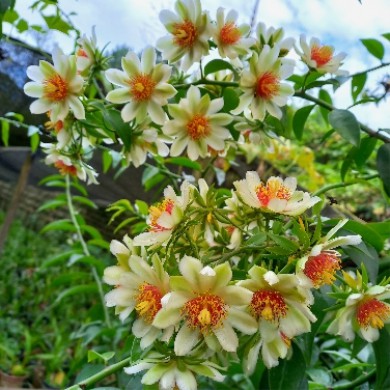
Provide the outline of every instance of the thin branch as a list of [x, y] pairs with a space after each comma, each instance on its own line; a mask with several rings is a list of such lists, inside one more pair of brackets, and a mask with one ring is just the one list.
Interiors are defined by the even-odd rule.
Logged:
[[367, 69], [368, 70], [358, 72], [347, 76], [349, 78], [353, 78], [351, 77], [357, 76], [368, 73], [372, 72], [385, 67], [390, 66], [390, 62], [386, 62], [388, 63], [381, 63], [380, 65]]
[[252, 14], [250, 26], [250, 31], [254, 31], [253, 30], [256, 20], [257, 13], [260, 1], [261, 0], [255, 0], [255, 3]]

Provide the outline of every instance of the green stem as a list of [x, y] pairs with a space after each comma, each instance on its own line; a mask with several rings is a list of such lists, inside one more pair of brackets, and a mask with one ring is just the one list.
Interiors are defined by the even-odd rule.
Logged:
[[209, 80], [205, 78], [201, 78], [200, 80], [190, 83], [179, 84], [173, 85], [176, 89], [186, 89], [193, 85], [197, 86], [198, 85], [215, 85], [223, 87], [237, 87], [240, 85], [236, 82], [228, 82], [212, 80]]
[[1, 116], [0, 117], [0, 121], [4, 121], [9, 123], [10, 124], [14, 125], [14, 126], [19, 128], [20, 127], [24, 128], [28, 130], [31, 125], [28, 125], [24, 123]]
[[347, 77], [351, 78], [355, 76], [357, 76], [368, 73], [375, 71], [384, 67], [390, 66], [390, 62], [386, 62], [388, 63], [383, 63], [379, 65], [368, 69], [364, 71], [358, 72], [350, 75]]
[[132, 359], [132, 355], [120, 361], [105, 368], [97, 373], [86, 379], [81, 381], [74, 385], [66, 389], [67, 390], [77, 390], [81, 388], [79, 387], [83, 387], [83, 388], [87, 386], [95, 383], [102, 379], [103, 379], [121, 369], [130, 363]]
[[[297, 91], [294, 95], [295, 97], [299, 97], [304, 99], [315, 103], [320, 106], [325, 108], [330, 111], [336, 110], [337, 108], [330, 104], [322, 100], [310, 95], [305, 92], [301, 91]], [[386, 143], [390, 143], [390, 135], [386, 132], [385, 131], [380, 129], [378, 130], [374, 130], [365, 125], [361, 123], [359, 123], [361, 130], [365, 132], [371, 136], [375, 138], [377, 138], [385, 142]]]
[[333, 390], [344, 390], [353, 389], [357, 387], [359, 385], [364, 383], [374, 376], [376, 372], [376, 368], [373, 369], [366, 374], [359, 377], [353, 381], [350, 382], [346, 384], [337, 385], [332, 387]]
[[[76, 217], [76, 213], [73, 205], [71, 191], [71, 186], [70, 179], [69, 175], [66, 175], [66, 191], [67, 203], [70, 216], [80, 243], [82, 247], [83, 251], [86, 256], [90, 256], [90, 253], [87, 244], [84, 239], [81, 229]], [[103, 287], [101, 280], [95, 267], [92, 264], [91, 267], [92, 273], [97, 286], [100, 298], [104, 313], [105, 319], [106, 324], [108, 328], [112, 328], [111, 322], [107, 308], [105, 304]]]
[[340, 183], [330, 184], [323, 187], [318, 190], [311, 195], [316, 196], [317, 196], [322, 194], [328, 191], [336, 188], [340, 188], [350, 186], [356, 184], [361, 183], [361, 180], [370, 180], [379, 177], [379, 175], [378, 174], [374, 174], [369, 176], [363, 177], [362, 178], [358, 180], [354, 180]]

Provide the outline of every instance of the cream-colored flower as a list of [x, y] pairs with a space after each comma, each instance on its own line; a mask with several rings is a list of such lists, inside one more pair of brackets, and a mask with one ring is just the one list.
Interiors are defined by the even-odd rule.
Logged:
[[239, 85], [243, 92], [238, 107], [231, 111], [234, 115], [238, 115], [249, 107], [250, 112], [244, 111], [247, 115], [254, 119], [263, 120], [267, 111], [273, 116], [280, 119], [282, 115], [281, 106], [286, 106], [288, 97], [294, 95], [294, 90], [292, 86], [286, 83], [280, 81], [288, 77], [293, 73], [294, 61], [283, 58], [279, 58], [280, 50], [279, 45], [272, 48], [266, 44], [258, 55], [255, 51], [249, 61], [249, 69], [243, 70], [240, 80]]
[[312, 322], [316, 321], [316, 318], [310, 310], [308, 304], [312, 302], [313, 298], [309, 289], [303, 288], [297, 276], [293, 274], [275, 274], [274, 272], [258, 266], [254, 266], [248, 271], [250, 278], [237, 283], [253, 292], [252, 299], [249, 306], [249, 310], [258, 322], [259, 331], [262, 338], [266, 342], [275, 338], [275, 327], [286, 337], [290, 339], [296, 336], [310, 331]]
[[185, 255], [178, 265], [182, 276], [171, 277], [171, 293], [165, 298], [163, 307], [154, 320], [153, 325], [162, 329], [172, 326], [181, 326], [175, 338], [174, 349], [176, 356], [183, 356], [188, 355], [198, 342], [204, 340], [211, 350], [224, 350], [230, 352], [236, 352], [239, 340], [234, 328], [245, 334], [254, 334], [257, 329], [257, 324], [254, 318], [242, 309], [243, 305], [248, 305], [252, 295], [250, 291], [242, 287], [230, 284], [232, 273], [230, 266], [226, 262], [215, 267], [203, 266], [200, 260]]
[[133, 322], [132, 331], [135, 336], [141, 339], [141, 348], [143, 349], [149, 346], [157, 339], [168, 341], [173, 331], [173, 327], [165, 329], [164, 332], [152, 325], [153, 319], [161, 308], [161, 300], [163, 296], [169, 292], [169, 276], [164, 270], [161, 261], [155, 254], [152, 259], [153, 268], [142, 257], [130, 254], [125, 246], [119, 246], [117, 241], [111, 242], [111, 251], [118, 256], [118, 265], [105, 268], [103, 279], [106, 283], [116, 287], [105, 295], [105, 300], [108, 307], [116, 306], [116, 312], [122, 321], [129, 316], [134, 309], [137, 314], [137, 319]]
[[138, 235], [134, 239], [134, 246], [151, 246], [157, 244], [164, 245], [169, 239], [173, 231], [180, 223], [183, 220], [185, 211], [189, 203], [191, 187], [188, 181], [184, 181], [181, 186], [181, 196], [177, 195], [171, 186], [168, 186], [164, 191], [164, 200], [155, 206], [150, 206], [148, 219], [149, 231]]
[[84, 81], [82, 77], [77, 74], [76, 60], [75, 56], [66, 56], [57, 46], [53, 52], [53, 65], [44, 60], [39, 61], [39, 66], [34, 65], [27, 67], [27, 76], [34, 81], [25, 84], [24, 91], [27, 95], [39, 99], [30, 104], [30, 111], [34, 114], [40, 114], [49, 112], [51, 121], [55, 122], [66, 119], [70, 108], [77, 119], [85, 119], [85, 112], [84, 107], [79, 97], [82, 95]]
[[95, 26], [92, 29], [92, 34], [91, 38], [87, 38], [85, 34], [77, 40], [78, 48], [76, 52], [76, 58], [77, 70], [83, 75], [87, 73], [90, 69], [92, 65], [96, 62], [97, 48], [97, 40], [95, 32]]
[[[390, 298], [390, 284], [385, 286], [375, 285], [365, 290], [361, 288], [361, 292], [351, 292], [345, 302], [345, 306], [337, 311], [334, 319], [327, 329], [327, 333], [339, 335], [345, 340], [349, 342], [353, 341], [357, 332], [363, 339], [369, 342], [373, 342], [379, 339], [379, 329], [383, 328], [385, 324], [390, 323], [390, 304], [383, 301]], [[344, 272], [344, 277], [351, 285], [356, 284], [361, 286], [358, 280], [360, 276], [354, 277]]]
[[142, 377], [141, 383], [145, 385], [152, 385], [158, 382], [160, 390], [196, 390], [198, 385], [194, 375], [200, 375], [208, 377], [217, 382], [222, 382], [225, 378], [218, 370], [219, 367], [209, 361], [201, 360], [197, 358], [167, 357], [156, 353], [152, 353], [140, 362], [134, 365], [124, 369], [126, 373], [130, 375], [138, 373], [145, 370], [149, 370]]
[[310, 197], [309, 193], [296, 190], [297, 183], [295, 178], [289, 177], [283, 180], [279, 177], [270, 177], [264, 185], [255, 171], [250, 171], [246, 173], [246, 179], [240, 180], [233, 183], [236, 188], [238, 195], [242, 202], [251, 207], [260, 209], [266, 212], [270, 212], [287, 215], [294, 216], [301, 214], [320, 200], [320, 197]]
[[214, 41], [218, 48], [219, 53], [222, 58], [226, 57], [233, 59], [248, 54], [251, 46], [255, 43], [255, 39], [248, 36], [250, 32], [250, 25], [246, 24], [237, 25], [238, 12], [234, 10], [230, 10], [225, 17], [224, 8], [220, 7], [217, 11], [216, 20], [216, 25], [213, 26], [212, 33]]
[[222, 108], [224, 104], [223, 98], [219, 98], [211, 100], [209, 94], [201, 95], [199, 88], [195, 86], [191, 86], [187, 93], [187, 97], [181, 99], [179, 104], [173, 104], [168, 106], [168, 110], [173, 119], [165, 123], [163, 127], [163, 132], [168, 135], [175, 138], [172, 144], [170, 151], [171, 156], [179, 156], [187, 147], [187, 153], [191, 160], [195, 160], [199, 157], [207, 157], [209, 147], [219, 151], [225, 149], [225, 141], [231, 137], [229, 130], [224, 127], [232, 121], [231, 115], [224, 113], [218, 113]]
[[171, 67], [162, 63], [156, 64], [156, 53], [153, 47], [148, 46], [143, 52], [140, 60], [135, 52], [129, 52], [122, 60], [122, 65], [123, 71], [116, 69], [108, 69], [105, 74], [107, 79], [113, 84], [120, 87], [109, 92], [106, 98], [110, 102], [118, 104], [125, 104], [121, 111], [122, 120], [128, 122], [135, 118], [137, 122], [141, 122], [149, 115], [152, 120], [156, 123], [162, 125], [166, 119], [166, 115], [162, 107], [168, 104], [168, 99], [174, 96], [176, 92], [175, 88], [171, 85], [167, 83], [171, 74]]
[[336, 75], [343, 76], [348, 75], [348, 71], [338, 69], [343, 65], [342, 62], [346, 56], [346, 53], [340, 53], [334, 57], [334, 47], [326, 45], [321, 45], [320, 41], [316, 38], [311, 38], [309, 44], [307, 44], [305, 35], [301, 35], [300, 39], [300, 43], [302, 51], [296, 48], [297, 53], [300, 55], [303, 62], [308, 65], [309, 68], [321, 73], [331, 73]]
[[256, 30], [256, 36], [258, 40], [257, 44], [259, 52], [266, 44], [273, 48], [276, 44], [280, 49], [279, 55], [282, 56], [286, 55], [291, 49], [294, 46], [295, 40], [293, 37], [284, 38], [284, 32], [283, 28], [276, 29], [272, 27], [267, 28], [264, 23], [258, 23]]
[[81, 180], [87, 182], [87, 184], [99, 184], [96, 178], [98, 174], [94, 169], [83, 161], [79, 159], [74, 158], [66, 153], [58, 149], [56, 144], [49, 144], [41, 143], [42, 148], [43, 152], [47, 154], [44, 162], [48, 165], [54, 165], [59, 171], [63, 175], [68, 175], [72, 176], [77, 177]]
[[159, 39], [156, 44], [157, 49], [162, 52], [163, 59], [172, 63], [182, 59], [181, 67], [185, 72], [194, 63], [200, 61], [202, 57], [208, 54], [209, 50], [208, 40], [211, 34], [211, 26], [208, 13], [202, 11], [200, 0], [177, 0], [175, 4], [175, 9], [177, 14], [169, 10], [162, 10], [159, 16], [161, 21], [170, 34]]
[[358, 245], [361, 241], [361, 235], [349, 235], [332, 238], [336, 233], [340, 229], [349, 221], [345, 219], [342, 220], [323, 237], [313, 247], [308, 254], [302, 257], [297, 263], [297, 272], [301, 277], [302, 273], [309, 279], [315, 288], [318, 288], [324, 284], [332, 284], [335, 280], [335, 272], [340, 269], [340, 253], [332, 249], [340, 246], [353, 245]]

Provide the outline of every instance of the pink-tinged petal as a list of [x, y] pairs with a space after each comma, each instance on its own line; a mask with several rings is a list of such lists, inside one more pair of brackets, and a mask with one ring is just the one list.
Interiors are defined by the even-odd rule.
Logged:
[[130, 90], [127, 88], [119, 88], [109, 92], [106, 97], [106, 100], [113, 103], [118, 104], [123, 104], [129, 102], [131, 99]]
[[124, 122], [128, 122], [135, 118], [137, 116], [139, 109], [139, 103], [132, 101], [128, 102], [123, 108], [121, 112], [121, 116]]
[[118, 69], [108, 69], [105, 73], [105, 75], [108, 81], [113, 84], [116, 85], [127, 88], [129, 88], [129, 77], [122, 71]]
[[25, 94], [31, 97], [39, 98], [43, 96], [44, 92], [44, 86], [43, 84], [39, 84], [35, 82], [29, 82], [25, 84], [24, 89]]
[[238, 344], [238, 338], [236, 334], [230, 324], [226, 321], [225, 321], [223, 325], [221, 327], [213, 329], [213, 333], [217, 338], [222, 348], [226, 351], [230, 352], [234, 352], [237, 350]]
[[69, 105], [72, 110], [75, 117], [80, 120], [85, 119], [85, 110], [83, 105], [79, 98], [78, 98], [75, 96], [71, 95], [68, 99]]
[[38, 82], [42, 82], [45, 78], [44, 73], [43, 75], [42, 71], [39, 66], [33, 65], [32, 65], [28, 67], [26, 73], [29, 78], [34, 81]]
[[174, 351], [177, 356], [184, 356], [188, 354], [196, 344], [199, 340], [199, 331], [196, 329], [191, 329], [185, 322], [179, 331], [176, 336], [174, 346]]
[[43, 99], [39, 99], [35, 101], [30, 105], [30, 112], [33, 114], [40, 114], [48, 112], [52, 108], [52, 104], [48, 101]]

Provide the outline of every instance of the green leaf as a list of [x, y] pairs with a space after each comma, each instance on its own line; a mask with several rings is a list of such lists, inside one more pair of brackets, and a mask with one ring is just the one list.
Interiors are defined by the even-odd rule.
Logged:
[[373, 347], [375, 355], [376, 361], [376, 377], [375, 390], [381, 390], [390, 388], [390, 347], [389, 349], [390, 341], [390, 336], [386, 328], [385, 328], [380, 331], [380, 339], [373, 343]]
[[[321, 89], [319, 92], [319, 96], [318, 94], [319, 99], [331, 105], [333, 105], [333, 103], [332, 99], [330, 95], [325, 89]], [[319, 108], [322, 116], [326, 123], [328, 124], [329, 122], [328, 118], [329, 110], [321, 106]]]
[[284, 390], [289, 389], [304, 390], [308, 389], [308, 381], [305, 373], [306, 369], [305, 361], [301, 351], [295, 344], [292, 344], [293, 351], [293, 355], [291, 359], [279, 359], [279, 365], [269, 370], [268, 374], [269, 390]]
[[378, 149], [376, 161], [377, 169], [380, 177], [383, 183], [384, 189], [387, 195], [390, 196], [390, 144], [384, 144]]
[[267, 235], [278, 245], [282, 248], [291, 252], [292, 253], [298, 250], [299, 249], [299, 245], [297, 243], [290, 240], [282, 236], [281, 236], [270, 234]]
[[0, 3], [0, 14], [4, 14], [7, 10], [9, 8], [13, 8], [15, 4], [15, 0], [1, 0]]
[[224, 89], [223, 93], [224, 105], [222, 110], [227, 113], [234, 109], [238, 106], [239, 102], [239, 98], [237, 94], [233, 88], [228, 87]]
[[2, 136], [1, 137], [3, 144], [8, 147], [9, 145], [9, 131], [10, 125], [9, 127], [9, 122], [2, 120], [1, 123]]
[[262, 232], [257, 234], [256, 234], [249, 238], [244, 244], [246, 246], [254, 246], [252, 247], [262, 246], [266, 239], [266, 233]]
[[382, 36], [386, 39], [390, 41], [390, 33], [386, 33], [382, 34]]
[[363, 73], [355, 75], [352, 77], [351, 88], [351, 92], [354, 102], [357, 98], [362, 91], [366, 82], [367, 78], [367, 73]]
[[360, 169], [364, 167], [366, 162], [374, 150], [377, 143], [377, 139], [373, 137], [366, 137], [361, 140], [360, 147], [355, 151], [354, 156], [354, 160], [358, 168], [360, 168]]
[[57, 30], [64, 33], [64, 34], [68, 34], [69, 31], [73, 29], [71, 25], [65, 21], [58, 15], [44, 16], [43, 14], [43, 19], [44, 19], [49, 29], [54, 30], [52, 29]]
[[58, 295], [53, 304], [57, 304], [63, 300], [65, 298], [75, 295], [79, 296], [81, 294], [90, 293], [94, 293], [96, 296], [98, 293], [98, 286], [95, 284], [90, 284], [86, 285], [80, 285], [71, 287], [63, 291]]
[[89, 363], [94, 360], [98, 359], [102, 359], [105, 363], [112, 358], [115, 354], [116, 353], [112, 351], [101, 353], [98, 352], [93, 350], [89, 350], [88, 353], [88, 363]]
[[44, 268], [59, 264], [66, 261], [73, 255], [78, 254], [78, 253], [73, 250], [65, 252], [50, 258], [46, 260], [41, 264], [41, 268]]
[[185, 157], [174, 157], [170, 158], [165, 159], [165, 163], [169, 164], [173, 164], [189, 168], [199, 171], [202, 169], [200, 164], [198, 162], [190, 160], [189, 158]]
[[328, 117], [330, 123], [335, 130], [346, 140], [355, 146], [359, 148], [360, 140], [360, 127], [358, 122], [354, 114], [347, 110], [336, 109], [330, 112]]
[[361, 39], [361, 41], [366, 48], [369, 52], [371, 54], [380, 60], [382, 60], [384, 56], [385, 52], [384, 46], [383, 45], [379, 40], [370, 38], [368, 39]]
[[31, 134], [30, 141], [31, 150], [34, 154], [38, 148], [40, 142], [40, 138], [39, 134], [35, 133], [32, 136]]
[[61, 219], [63, 220], [58, 220], [51, 222], [45, 226], [41, 229], [40, 234], [46, 233], [46, 232], [54, 230], [59, 230], [75, 232], [76, 230], [75, 226], [70, 222], [72, 221], [65, 219]]
[[112, 156], [109, 150], [104, 150], [102, 154], [102, 155], [103, 173], [107, 173], [107, 172], [111, 165], [113, 160]]
[[206, 76], [209, 74], [217, 72], [221, 70], [229, 69], [233, 71], [233, 69], [232, 65], [228, 62], [221, 59], [215, 59], [207, 63], [204, 69], [204, 75]]
[[39, 212], [50, 209], [55, 209], [59, 207], [63, 206], [67, 204], [66, 200], [62, 199], [55, 199], [47, 201], [39, 207], [37, 211]]
[[[3, 22], [7, 22], [11, 24], [15, 22], [19, 17], [19, 14], [13, 9], [8, 9], [5, 13], [3, 17]], [[1, 10], [1, 4], [0, 7], [0, 13], [4, 13]]]
[[315, 106], [316, 105], [308, 105], [297, 110], [294, 115], [293, 120], [293, 127], [294, 133], [297, 139], [300, 140], [302, 139], [303, 132], [306, 121], [312, 110]]
[[149, 190], [166, 178], [164, 175], [160, 173], [160, 169], [156, 167], [152, 166], [148, 166], [143, 172], [142, 177], [142, 184], [147, 192]]
[[89, 199], [85, 197], [79, 196], [73, 196], [72, 199], [75, 202], [77, 202], [87, 206], [93, 209], [98, 209], [97, 205], [92, 201]]
[[19, 33], [21, 33], [27, 30], [28, 30], [29, 26], [26, 20], [24, 19], [20, 19], [17, 24], [16, 27]]
[[125, 123], [121, 117], [120, 111], [113, 109], [103, 111], [103, 115], [105, 123], [109, 129], [118, 134], [124, 145], [127, 150], [130, 148], [132, 141], [132, 131], [128, 123]]

